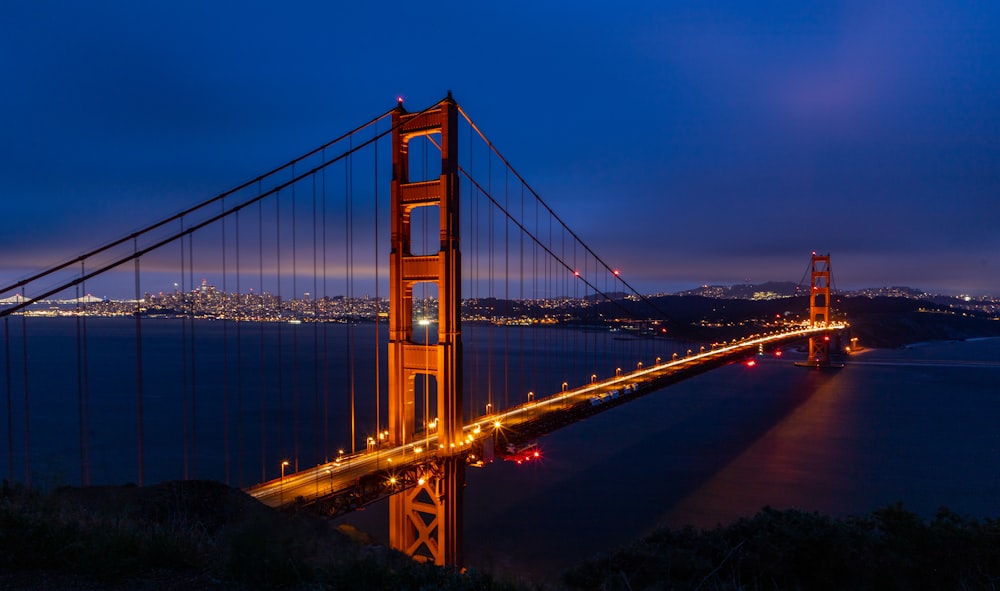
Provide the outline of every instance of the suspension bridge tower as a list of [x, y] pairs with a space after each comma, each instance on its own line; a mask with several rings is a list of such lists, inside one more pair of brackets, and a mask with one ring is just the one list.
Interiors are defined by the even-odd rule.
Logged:
[[[433, 108], [414, 114], [406, 113], [401, 101], [393, 113], [391, 207], [388, 419], [390, 439], [394, 445], [412, 444], [415, 431], [415, 380], [421, 376], [437, 391], [427, 395], [436, 405], [431, 416], [437, 416], [438, 449], [421, 452], [438, 455], [434, 461], [424, 465], [411, 487], [390, 497], [390, 546], [414, 557], [441, 565], [458, 565], [461, 561], [462, 531], [462, 492], [464, 485], [464, 460], [455, 454], [462, 441], [462, 349], [460, 315], [461, 266], [459, 245], [458, 108], [450, 95]], [[424, 282], [436, 284], [438, 296], [437, 343], [417, 342], [414, 338], [413, 285]], [[410, 182], [409, 143], [414, 137], [437, 135], [441, 154], [441, 169], [438, 178]], [[440, 225], [440, 248], [436, 254], [412, 254], [411, 215], [416, 208], [438, 208]]]
[[[818, 255], [813, 251], [811, 261], [810, 302], [810, 320], [813, 327], [821, 327], [830, 323], [830, 306], [831, 278], [830, 255]], [[806, 362], [800, 364], [804, 366], [824, 368], [839, 367], [831, 362], [831, 335], [827, 333], [810, 336], [808, 358]]]

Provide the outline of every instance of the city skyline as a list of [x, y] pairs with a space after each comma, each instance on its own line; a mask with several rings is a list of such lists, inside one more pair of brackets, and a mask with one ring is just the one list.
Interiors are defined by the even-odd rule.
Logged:
[[7, 92], [0, 98], [7, 135], [0, 162], [8, 213], [0, 232], [0, 276], [5, 284], [217, 194], [391, 107], [399, 95], [414, 109], [431, 104], [450, 90], [515, 166], [574, 230], [645, 293], [681, 291], [703, 285], [797, 279], [810, 251], [831, 252], [837, 282], [846, 289], [902, 284], [937, 293], [1000, 294], [1000, 175], [1000, 104], [1000, 7], [984, 2], [913, 5], [892, 1], [881, 5], [718, 6], [641, 4], [609, 13], [599, 4], [578, 3], [570, 14], [555, 5], [451, 6], [427, 15], [417, 7], [335, 7], [312, 5], [293, 10], [250, 4], [238, 12], [191, 3], [155, 8], [116, 3], [51, 11], [31, 4], [14, 7], [3, 25]]

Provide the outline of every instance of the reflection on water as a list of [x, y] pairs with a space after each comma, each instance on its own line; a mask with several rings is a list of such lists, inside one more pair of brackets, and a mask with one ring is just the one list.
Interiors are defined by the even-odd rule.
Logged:
[[960, 513], [976, 516], [1000, 516], [1000, 398], [996, 386], [1000, 378], [1000, 340], [954, 343], [937, 343], [904, 350], [866, 352], [840, 372], [820, 372], [794, 367], [787, 361], [766, 360], [753, 369], [735, 364], [669, 388], [542, 439], [545, 463], [535, 466], [499, 466], [472, 473], [467, 491], [467, 555], [470, 563], [549, 573], [603, 550], [634, 539], [660, 525], [712, 526], [754, 513], [766, 505], [841, 515], [863, 513], [896, 501], [927, 515], [944, 505]]

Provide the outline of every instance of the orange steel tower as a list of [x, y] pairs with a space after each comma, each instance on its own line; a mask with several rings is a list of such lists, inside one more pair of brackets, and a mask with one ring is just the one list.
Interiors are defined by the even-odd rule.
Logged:
[[[830, 280], [831, 276], [830, 261], [830, 255], [818, 255], [813, 251], [811, 263], [810, 319], [813, 326], [823, 326], [829, 322], [830, 300]], [[830, 358], [830, 338], [829, 334], [810, 336], [809, 345], [809, 365], [827, 367], [831, 365]]]
[[[388, 414], [390, 439], [395, 446], [412, 443], [415, 430], [414, 384], [418, 376], [432, 376], [435, 387], [438, 444], [437, 458], [424, 469], [414, 486], [390, 498], [390, 546], [418, 559], [456, 566], [461, 563], [462, 491], [464, 484], [464, 461], [454, 455], [462, 439], [462, 349], [460, 315], [460, 284], [458, 152], [457, 106], [450, 95], [434, 108], [415, 114], [406, 113], [401, 102], [393, 113], [393, 176], [391, 186], [391, 222]], [[438, 343], [419, 343], [414, 340], [413, 286], [422, 282], [436, 283], [438, 291]], [[437, 134], [442, 158], [439, 178], [410, 183], [409, 143], [414, 137]], [[413, 255], [411, 245], [411, 213], [421, 207], [438, 207], [440, 216], [440, 250], [435, 254]], [[433, 454], [436, 450], [426, 450], [422, 453]]]

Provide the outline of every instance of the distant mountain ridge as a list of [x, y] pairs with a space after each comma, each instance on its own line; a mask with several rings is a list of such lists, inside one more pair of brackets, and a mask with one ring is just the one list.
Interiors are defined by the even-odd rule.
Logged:
[[721, 299], [773, 299], [783, 297], [791, 297], [802, 294], [802, 289], [798, 284], [791, 282], [778, 282], [770, 281], [759, 284], [707, 285], [670, 295], [687, 296], [697, 296]]

